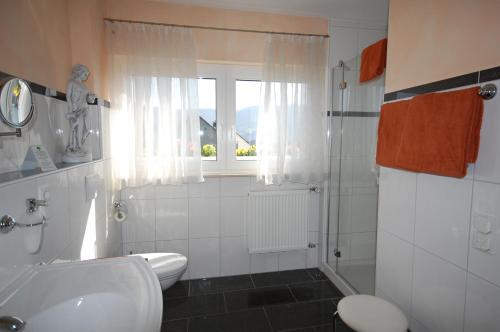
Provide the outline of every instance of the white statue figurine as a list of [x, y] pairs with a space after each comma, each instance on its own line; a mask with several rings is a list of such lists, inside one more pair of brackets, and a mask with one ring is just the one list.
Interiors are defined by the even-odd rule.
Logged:
[[66, 116], [70, 124], [68, 141], [63, 158], [63, 162], [68, 163], [78, 163], [92, 161], [92, 153], [84, 148], [86, 140], [91, 133], [87, 123], [88, 103], [94, 103], [97, 97], [87, 89], [83, 82], [87, 80], [90, 73], [89, 69], [85, 65], [77, 64], [73, 68], [67, 87], [67, 94], [68, 112]]

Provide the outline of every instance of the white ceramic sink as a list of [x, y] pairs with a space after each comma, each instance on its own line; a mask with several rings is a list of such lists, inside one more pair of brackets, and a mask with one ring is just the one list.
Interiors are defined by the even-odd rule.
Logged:
[[159, 332], [161, 327], [162, 307], [162, 293], [158, 279], [147, 262], [139, 257], [120, 257], [115, 258], [87, 261], [73, 262], [31, 267], [12, 283], [0, 292], [0, 316], [17, 316], [26, 322], [24, 332], [66, 331], [75, 332], [92, 331], [121, 332], [126, 331]]

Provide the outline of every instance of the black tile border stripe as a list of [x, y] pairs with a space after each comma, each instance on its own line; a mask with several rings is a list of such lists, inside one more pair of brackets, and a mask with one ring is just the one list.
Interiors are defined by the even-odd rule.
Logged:
[[339, 117], [343, 116], [346, 117], [378, 117], [380, 116], [380, 112], [360, 111], [346, 111], [348, 112], [332, 111], [333, 112], [328, 111], [327, 114], [328, 116]]
[[[39, 94], [62, 101], [66, 101], [66, 94], [64, 93], [50, 88], [28, 80], [21, 78], [27, 82], [33, 92]], [[97, 98], [95, 102], [89, 105], [98, 105], [110, 108], [110, 102], [101, 98]], [[0, 81], [10, 78], [18, 77], [17, 76], [6, 73], [0, 71]]]
[[495, 67], [458, 76], [410, 88], [384, 94], [384, 102], [392, 101], [400, 99], [412, 97], [421, 94], [441, 91], [485, 82], [500, 79], [500, 66]]
[[411, 97], [422, 94], [434, 92], [451, 89], [474, 84], [478, 83], [479, 71], [474, 73], [466, 74], [422, 85], [398, 91], [387, 93], [384, 96], [384, 102], [405, 98]]
[[480, 71], [479, 74], [479, 82], [482, 83], [494, 80], [500, 79], [500, 66], [499, 66], [497, 67], [496, 67]]

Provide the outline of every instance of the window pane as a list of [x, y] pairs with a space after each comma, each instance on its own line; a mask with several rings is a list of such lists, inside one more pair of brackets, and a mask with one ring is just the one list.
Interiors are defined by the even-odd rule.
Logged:
[[201, 153], [203, 160], [216, 160], [217, 156], [217, 129], [216, 90], [216, 79], [204, 78], [200, 78], [198, 81], [198, 92], [200, 112], [200, 131]]
[[236, 160], [256, 160], [256, 140], [258, 113], [259, 108], [261, 81], [252, 81], [236, 80], [236, 125]]

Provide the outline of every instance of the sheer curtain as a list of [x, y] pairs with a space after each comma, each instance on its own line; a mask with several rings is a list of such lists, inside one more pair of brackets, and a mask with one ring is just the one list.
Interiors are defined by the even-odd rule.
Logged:
[[262, 99], [259, 115], [257, 132], [258, 180], [263, 181], [267, 184], [279, 184], [284, 180], [305, 183], [319, 183], [324, 177], [326, 168], [325, 163], [326, 148], [325, 139], [326, 84], [327, 42], [325, 38], [313, 37], [278, 35], [267, 35], [266, 50], [263, 76]]
[[197, 81], [194, 40], [190, 29], [131, 23], [106, 22], [109, 59], [108, 63], [111, 98], [111, 147], [114, 183], [116, 190], [124, 186], [137, 186], [152, 183], [165, 183], [198, 182], [203, 180], [201, 167]]

